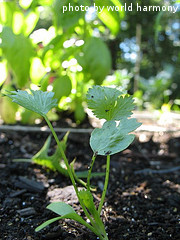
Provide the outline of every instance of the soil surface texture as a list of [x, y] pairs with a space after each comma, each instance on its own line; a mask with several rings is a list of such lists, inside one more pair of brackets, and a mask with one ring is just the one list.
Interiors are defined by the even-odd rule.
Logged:
[[[102, 218], [108, 234], [109, 240], [125, 239], [132, 240], [157, 240], [180, 239], [180, 145], [180, 138], [171, 134], [153, 134], [139, 133], [134, 142], [130, 147], [122, 152], [111, 157], [111, 169], [108, 190], [102, 213]], [[58, 216], [45, 208], [50, 202], [59, 201], [64, 201], [73, 206], [77, 213], [83, 216], [83, 214], [76, 197], [71, 182], [67, 177], [36, 164], [19, 162], [14, 162], [13, 159], [26, 158], [30, 158], [39, 151], [49, 134], [41, 132], [40, 133], [14, 132], [9, 133], [1, 132], [0, 135], [0, 240], [68, 240], [74, 239], [79, 240], [94, 240], [98, 238], [83, 226], [71, 220], [61, 220], [50, 225], [43, 230], [36, 233], [35, 228], [46, 220]], [[75, 166], [76, 171], [87, 170], [91, 160], [92, 152], [89, 145], [89, 133], [80, 134], [71, 133], [68, 138], [67, 155], [70, 162], [76, 157], [77, 158]], [[104, 181], [104, 177], [96, 177], [90, 182], [98, 188], [94, 195], [94, 199], [97, 205], [101, 196]], [[106, 158], [102, 157], [98, 157], [93, 168], [93, 172], [105, 171]], [[49, 155], [53, 153], [56, 145], [52, 138]], [[57, 136], [62, 139], [62, 133]]]

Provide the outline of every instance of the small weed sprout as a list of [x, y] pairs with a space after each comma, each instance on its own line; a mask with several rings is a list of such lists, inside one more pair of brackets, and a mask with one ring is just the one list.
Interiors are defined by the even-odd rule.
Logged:
[[[131, 116], [134, 105], [132, 97], [124, 94], [118, 90], [113, 88], [99, 86], [95, 86], [89, 89], [87, 95], [87, 104], [97, 118], [106, 120], [102, 127], [94, 129], [90, 138], [90, 145], [93, 151], [93, 154], [90, 166], [88, 170], [87, 181], [83, 190], [79, 190], [77, 186], [77, 181], [73, 166], [74, 162], [73, 161], [70, 165], [64, 151], [62, 144], [59, 140], [46, 114], [53, 108], [57, 106], [57, 100], [53, 98], [54, 92], [44, 92], [39, 90], [35, 91], [31, 90], [30, 93], [21, 90], [8, 92], [6, 95], [18, 104], [41, 115], [46, 121], [55, 139], [62, 157], [66, 165], [67, 171], [73, 185], [80, 204], [88, 221], [85, 220], [78, 214], [74, 210], [71, 206], [63, 202], [57, 202], [49, 204], [46, 208], [61, 216], [56, 217], [45, 222], [35, 229], [39, 231], [48, 225], [60, 219], [66, 219], [64, 218], [72, 219], [84, 225], [94, 233], [102, 240], [109, 240], [103, 223], [101, 217], [101, 212], [104, 202], [108, 185], [110, 168], [110, 156], [127, 148], [131, 144], [134, 139], [134, 134], [128, 134], [138, 128], [142, 124], [137, 122], [135, 118], [128, 118]], [[104, 187], [98, 209], [96, 208], [91, 190], [91, 185], [90, 181], [92, 176], [92, 169], [97, 156], [98, 155], [106, 156], [107, 160]]]

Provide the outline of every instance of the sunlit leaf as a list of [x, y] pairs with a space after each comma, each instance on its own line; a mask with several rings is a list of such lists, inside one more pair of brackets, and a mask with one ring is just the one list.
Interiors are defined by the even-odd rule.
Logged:
[[1, 75], [0, 80], [0, 87], [1, 85], [5, 80], [7, 77], [8, 72], [7, 69], [7, 64], [6, 60], [4, 60], [0, 62], [0, 71]]
[[22, 8], [27, 9], [28, 9], [31, 4], [33, 0], [19, 0], [19, 4]]
[[17, 91], [13, 91], [9, 92], [10, 94], [5, 95], [7, 96], [13, 100], [13, 102], [15, 102], [21, 106], [26, 108], [39, 114], [43, 116], [47, 114], [52, 108], [57, 106], [57, 100], [55, 99], [53, 99], [54, 93], [52, 92], [44, 92], [40, 90], [37, 91], [31, 90], [31, 94], [26, 91], [19, 90]]
[[24, 23], [23, 32], [25, 36], [28, 36], [34, 29], [39, 19], [39, 12], [37, 11], [33, 11], [29, 12], [29, 13], [25, 15]]
[[44, 6], [53, 4], [53, 1], [55, 0], [38, 0], [39, 5], [40, 5]]
[[13, 19], [13, 14], [15, 10], [16, 12], [16, 4], [14, 0], [14, 2], [12, 1], [13, 2], [0, 1], [0, 23], [6, 26], [12, 27]]
[[[16, 113], [18, 109], [18, 105], [15, 103], [11, 101], [11, 99], [4, 97], [0, 99], [0, 113], [1, 117], [6, 124], [15, 124], [16, 122]], [[10, 91], [15, 89], [9, 84], [5, 84], [2, 89], [2, 92], [6, 90], [8, 90]]]
[[125, 117], [129, 117], [132, 113], [132, 111], [134, 108], [133, 100], [131, 96], [126, 95], [122, 97], [122, 92], [114, 88], [103, 87], [99, 86], [95, 86], [92, 88], [90, 88], [87, 94], [87, 99], [88, 107], [92, 110], [96, 117], [101, 118], [99, 119], [114, 120], [119, 120]]
[[10, 67], [13, 71], [16, 78], [16, 82], [18, 87], [24, 87], [28, 81], [30, 65], [30, 60], [34, 53], [33, 47], [29, 39], [25, 37], [24, 36], [23, 34], [15, 35], [12, 31], [12, 29], [8, 27], [4, 27], [2, 32], [0, 35], [2, 42], [0, 46], [3, 50], [3, 54], [6, 58]]
[[18, 11], [16, 11], [15, 13], [14, 11], [13, 18], [13, 24], [12, 28], [14, 33], [17, 34], [21, 33], [23, 27], [24, 21], [24, 16], [22, 12]]
[[83, 56], [78, 56], [77, 59], [80, 65], [82, 66], [83, 70], [86, 74], [90, 74], [90, 76], [95, 82], [95, 84], [101, 84], [104, 79], [106, 76], [110, 71], [112, 62], [110, 52], [108, 48], [104, 42], [99, 38], [98, 38], [93, 37], [88, 39], [85, 43], [83, 47]]
[[46, 71], [44, 65], [42, 63], [41, 59], [37, 57], [36, 57], [32, 59], [30, 70], [30, 77], [32, 81], [32, 83], [37, 84], [38, 84], [46, 73]]
[[[57, 28], [61, 27], [66, 28], [72, 27], [77, 24], [80, 18], [82, 18], [85, 13], [85, 12], [78, 10], [80, 11], [75, 11], [75, 7], [80, 7], [80, 5], [79, 3], [75, 1], [59, 0], [55, 0], [53, 4], [53, 7], [55, 24]], [[73, 7], [73, 11], [69, 10], [69, 6], [70, 4], [72, 9]]]
[[[121, 20], [124, 16], [124, 12], [123, 8], [121, 11], [121, 6], [122, 6], [119, 0], [108, 0], [100, 1], [102, 0], [97, 0], [96, 2], [96, 6], [101, 7], [102, 11], [99, 11], [98, 14], [99, 19], [108, 27], [113, 35], [117, 35], [120, 29], [120, 22]], [[116, 11], [115, 9], [116, 7]]]

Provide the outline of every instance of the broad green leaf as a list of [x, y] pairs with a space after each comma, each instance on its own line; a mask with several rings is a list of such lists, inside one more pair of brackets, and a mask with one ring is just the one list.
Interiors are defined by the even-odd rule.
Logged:
[[27, 82], [29, 77], [30, 61], [31, 57], [33, 57], [34, 53], [33, 47], [29, 39], [25, 37], [24, 36], [23, 34], [15, 35], [12, 31], [12, 29], [8, 27], [4, 27], [3, 30], [0, 35], [2, 42], [0, 45], [3, 51], [3, 54], [6, 58], [16, 78], [16, 82], [18, 87], [23, 87], [25, 86]]
[[[54, 17], [55, 25], [57, 28], [61, 27], [65, 28], [69, 28], [72, 27], [78, 23], [79, 19], [83, 17], [85, 13], [86, 12], [80, 11], [82, 10], [76, 11], [75, 12], [75, 7], [78, 8], [80, 8], [80, 3], [79, 5], [78, 1], [70, 0], [71, 1], [63, 0], [54, 0], [53, 5]], [[71, 8], [69, 10], [69, 6], [70, 4]]]
[[102, 11], [99, 11], [98, 14], [99, 19], [108, 27], [113, 35], [117, 35], [120, 29], [120, 22], [122, 18], [123, 20], [124, 14], [124, 9], [121, 10], [122, 5], [120, 1], [118, 0], [103, 0], [105, 1], [100, 0], [96, 0], [96, 6], [101, 7]]
[[72, 219], [86, 226], [87, 226], [87, 224], [74, 210], [71, 206], [63, 202], [54, 202], [47, 206], [47, 210], [48, 209], [62, 216], [60, 217], [54, 218], [47, 221], [38, 227], [37, 227], [35, 231], [39, 231], [51, 223], [60, 219], [69, 218], [67, 219]]
[[40, 90], [37, 91], [31, 90], [31, 94], [26, 91], [20, 90], [16, 90], [18, 91], [10, 91], [9, 94], [5, 95], [14, 100], [12, 101], [27, 109], [35, 112], [43, 116], [47, 114], [52, 108], [57, 106], [57, 100], [55, 99], [53, 99], [54, 93], [52, 92], [44, 92]]
[[92, 37], [87, 40], [83, 46], [83, 56], [77, 56], [77, 59], [80, 65], [82, 66], [83, 70], [86, 74], [90, 74], [90, 78], [94, 79], [95, 84], [101, 84], [102, 82], [110, 71], [112, 63], [110, 51], [109, 50], [105, 43], [99, 38], [93, 37]]
[[133, 100], [131, 96], [126, 95], [122, 97], [122, 92], [114, 88], [103, 87], [99, 86], [95, 86], [92, 88], [90, 88], [87, 94], [87, 100], [88, 106], [99, 119], [114, 120], [121, 120], [122, 118], [131, 116], [132, 112], [131, 112], [134, 108]]
[[71, 80], [66, 74], [65, 76], [61, 76], [58, 78], [54, 80], [53, 85], [53, 92], [56, 94], [53, 96], [59, 100], [64, 96], [68, 97], [71, 92], [72, 88], [72, 85]]
[[133, 131], [141, 125], [141, 123], [137, 123], [136, 119], [131, 119], [123, 118], [117, 126], [115, 121], [107, 121], [103, 124], [102, 128], [97, 128], [92, 132], [90, 140], [90, 145], [95, 154], [102, 155], [111, 155], [119, 152], [125, 149], [131, 144], [134, 139], [134, 135], [132, 134], [127, 134]]

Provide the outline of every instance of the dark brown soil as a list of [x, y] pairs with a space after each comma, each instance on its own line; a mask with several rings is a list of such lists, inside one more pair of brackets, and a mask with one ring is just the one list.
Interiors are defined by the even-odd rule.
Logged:
[[[108, 235], [110, 240], [125, 239], [159, 240], [180, 239], [180, 217], [179, 213], [180, 201], [180, 138], [171, 136], [165, 134], [164, 139], [161, 135], [157, 135], [142, 143], [137, 140], [126, 150], [119, 154], [114, 155], [111, 160], [111, 171], [108, 192], [102, 214], [102, 218], [105, 223]], [[40, 149], [48, 135], [47, 133], [17, 133], [19, 132], [6, 133], [0, 132], [0, 240], [39, 240], [43, 239], [66, 240], [74, 239], [81, 240], [93, 240], [97, 239], [95, 235], [82, 226], [70, 220], [56, 222], [36, 234], [34, 230], [39, 224], [57, 215], [45, 209], [50, 201], [65, 201], [72, 205], [79, 214], [83, 214], [82, 213], [72, 188], [70, 180], [56, 172], [50, 171], [38, 165], [27, 163], [16, 163], [12, 161], [15, 158], [30, 158]], [[89, 134], [70, 134], [68, 142], [68, 157], [70, 162], [77, 156], [76, 169], [80, 170], [84, 170], [88, 167], [92, 153], [88, 142]], [[98, 204], [103, 183], [103, 177], [99, 177], [92, 180], [92, 184], [98, 186], [98, 191], [94, 193], [94, 199]], [[105, 158], [98, 157], [93, 171], [104, 171], [105, 163]], [[52, 141], [52, 153], [54, 149], [54, 141]]]

